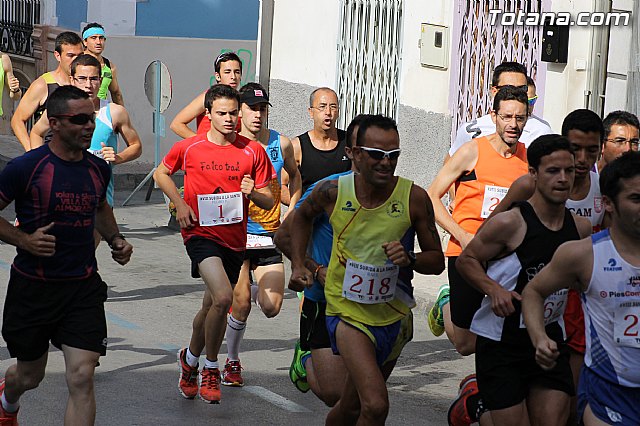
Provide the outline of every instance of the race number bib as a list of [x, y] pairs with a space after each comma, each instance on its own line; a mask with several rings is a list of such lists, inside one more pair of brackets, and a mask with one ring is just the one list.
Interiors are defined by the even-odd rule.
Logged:
[[354, 302], [364, 304], [376, 304], [388, 302], [394, 299], [399, 270], [398, 265], [388, 265], [378, 266], [357, 262], [348, 258], [346, 266], [343, 284], [343, 297]]
[[640, 348], [640, 338], [639, 334], [640, 328], [639, 320], [640, 314], [640, 303], [639, 301], [621, 303], [619, 307], [614, 314], [614, 341], [620, 346]]
[[249, 234], [247, 234], [247, 238], [246, 249], [264, 249], [275, 248], [274, 242], [272, 237], [268, 236]]
[[[568, 289], [562, 289], [550, 295], [545, 299], [543, 307], [544, 323], [545, 326], [557, 321], [561, 317], [563, 316], [566, 306], [568, 294]], [[522, 314], [521, 315], [521, 321], [520, 328], [525, 328], [525, 326]]]
[[483, 201], [481, 213], [481, 218], [486, 218], [492, 213], [495, 208], [502, 200], [508, 192], [508, 188], [490, 185], [486, 185], [485, 188]]
[[243, 196], [241, 192], [233, 192], [231, 193], [212, 194], [202, 195], [198, 195], [199, 224], [202, 226], [213, 226], [226, 225], [243, 222]]

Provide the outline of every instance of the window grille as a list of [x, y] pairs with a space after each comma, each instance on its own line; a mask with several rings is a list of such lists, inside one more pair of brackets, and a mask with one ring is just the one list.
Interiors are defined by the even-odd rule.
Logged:
[[457, 78], [457, 84], [453, 86], [457, 92], [452, 93], [452, 134], [454, 135], [460, 125], [488, 113], [491, 108], [490, 88], [492, 75], [495, 67], [504, 61], [516, 61], [524, 65], [535, 82], [538, 72], [542, 32], [542, 26], [511, 26], [491, 25], [490, 9], [499, 9], [506, 12], [516, 12], [521, 11], [542, 13], [542, 0], [498, 0], [482, 1], [460, 0], [462, 11], [461, 28], [457, 45], [459, 61], [457, 75], [452, 74], [451, 78]]
[[338, 127], [345, 128], [354, 116], [361, 113], [382, 114], [396, 118], [398, 109], [398, 90], [401, 62], [401, 57], [403, 0], [341, 0], [341, 12], [337, 59], [338, 66], [336, 87], [339, 98], [341, 112]]

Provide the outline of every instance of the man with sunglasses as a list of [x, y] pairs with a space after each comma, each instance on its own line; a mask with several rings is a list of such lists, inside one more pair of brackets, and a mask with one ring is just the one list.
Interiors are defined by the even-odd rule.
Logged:
[[[494, 97], [501, 88], [507, 85], [519, 87], [526, 91], [529, 89], [529, 85], [526, 68], [522, 65], [516, 62], [503, 62], [495, 68], [492, 78], [492, 85], [490, 89], [491, 96]], [[492, 119], [491, 112], [470, 122], [462, 124], [458, 129], [454, 140], [445, 161], [446, 161], [462, 146], [466, 143], [475, 138], [492, 134], [496, 132], [496, 126]], [[530, 115], [523, 130], [519, 141], [527, 146], [540, 135], [552, 133], [552, 130], [547, 122], [537, 117], [532, 114], [533, 107], [537, 99], [536, 95], [529, 97]]]
[[[291, 287], [310, 287], [314, 281], [314, 273], [305, 266], [307, 247], [314, 219], [321, 214], [327, 214], [333, 229], [333, 247], [325, 281], [326, 323], [333, 352], [341, 355], [347, 371], [341, 398], [328, 415], [327, 424], [384, 424], [389, 410], [388, 394], [381, 367], [392, 352], [404, 317], [409, 314], [410, 308], [399, 298], [399, 267], [410, 267], [416, 272], [426, 274], [439, 274], [445, 266], [430, 200], [425, 191], [408, 180], [394, 175], [400, 148], [396, 124], [392, 119], [378, 115], [366, 118], [360, 124], [357, 135], [356, 146], [352, 148], [353, 158], [358, 173], [345, 175], [336, 180], [323, 180], [296, 211], [292, 225], [296, 231], [291, 238], [292, 264]], [[415, 230], [422, 252], [417, 254], [405, 249], [400, 241], [407, 233]]]
[[606, 165], [622, 155], [624, 153], [628, 151], [638, 151], [640, 140], [640, 123], [637, 117], [632, 113], [625, 111], [613, 111], [607, 115], [603, 121], [605, 131], [604, 142], [602, 149], [602, 154], [597, 164], [597, 171], [600, 172]]
[[[440, 308], [443, 324], [439, 325], [439, 335], [445, 330], [449, 338], [461, 354], [468, 355], [475, 351], [475, 335], [469, 331], [473, 315], [481, 303], [483, 295], [468, 285], [455, 269], [455, 262], [457, 257], [470, 241], [482, 223], [504, 196], [512, 183], [519, 177], [527, 173], [526, 149], [519, 140], [528, 118], [528, 105], [526, 93], [523, 89], [507, 85], [496, 94], [491, 115], [497, 131], [491, 135], [477, 138], [466, 144], [447, 162], [443, 166], [427, 191], [434, 202], [436, 220], [451, 236], [445, 255], [448, 259], [449, 284], [451, 288], [450, 297]], [[456, 187], [455, 206], [451, 215], [440, 199], [454, 183]], [[434, 328], [434, 318], [431, 311], [429, 315], [430, 327]]]
[[74, 32], [66, 31], [61, 33], [56, 37], [54, 55], [59, 64], [55, 70], [43, 74], [32, 83], [22, 98], [11, 119], [11, 127], [18, 140], [26, 151], [31, 149], [28, 130], [25, 124], [33, 117], [37, 123], [46, 108], [46, 102], [49, 95], [59, 87], [70, 84], [70, 65], [73, 60], [84, 51], [81, 38]]
[[105, 162], [87, 153], [94, 127], [94, 107], [85, 92], [73, 86], [62, 86], [52, 93], [47, 102], [47, 113], [53, 133], [51, 142], [9, 162], [0, 175], [0, 210], [14, 201], [20, 228], [15, 227], [4, 219], [0, 219], [0, 239], [17, 247], [17, 255], [13, 262], [3, 314], [2, 334], [11, 356], [17, 358], [17, 363], [8, 368], [0, 384], [0, 423], [16, 425], [20, 395], [37, 387], [44, 377], [50, 341], [64, 353], [69, 396], [64, 419], [64, 424], [93, 424], [95, 420], [94, 370], [100, 356], [106, 353], [107, 331], [104, 304], [107, 297], [107, 287], [97, 272], [93, 233], [96, 229], [110, 245], [113, 259], [122, 266], [129, 262], [133, 248], [120, 233], [111, 208], [106, 202], [106, 191], [111, 172]]
[[[345, 153], [345, 131], [336, 128], [336, 121], [339, 115], [339, 106], [337, 94], [331, 89], [327, 87], [321, 87], [313, 91], [310, 95], [308, 113], [313, 122], [313, 129], [296, 137], [291, 140], [302, 180], [302, 192], [306, 191], [309, 186], [330, 175], [351, 170], [351, 161]], [[288, 174], [283, 174], [283, 202], [288, 205], [290, 201], [290, 195], [286, 187], [289, 178]]]
[[[98, 98], [98, 92], [101, 86], [101, 64], [93, 55], [83, 54], [75, 58], [70, 67], [71, 73], [72, 85], [86, 92], [93, 103], [96, 113], [96, 125], [89, 150], [105, 160], [112, 166], [138, 159], [142, 152], [142, 145], [138, 134], [131, 122], [129, 114], [123, 106]], [[32, 130], [30, 137], [32, 149], [43, 144], [43, 138], [50, 136], [49, 129], [49, 124], [46, 118], [38, 121]], [[107, 201], [110, 206], [114, 206], [114, 178], [112, 173], [107, 192]], [[117, 151], [118, 135], [122, 138], [126, 145], [125, 149], [119, 152]]]

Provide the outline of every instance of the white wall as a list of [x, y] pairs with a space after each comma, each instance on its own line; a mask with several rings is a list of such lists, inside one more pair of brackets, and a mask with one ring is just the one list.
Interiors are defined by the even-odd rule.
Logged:
[[336, 80], [336, 64], [338, 27], [340, 14], [339, 0], [275, 0], [272, 46], [271, 69], [271, 78], [315, 86], [326, 86], [334, 88]]
[[448, 70], [442, 70], [424, 67], [420, 64], [420, 51], [418, 44], [421, 34], [421, 24], [425, 23], [448, 26], [450, 34], [449, 63], [451, 59], [451, 53], [453, 42], [452, 38], [453, 16], [453, 2], [440, 0], [425, 1], [421, 0], [405, 0], [402, 57], [402, 66], [400, 84], [400, 103], [432, 112], [448, 114], [449, 84], [451, 63]]
[[[584, 94], [588, 87], [588, 70], [598, 71], [598, 65], [590, 62], [593, 27], [571, 26], [569, 36], [569, 51], [567, 64], [548, 64], [546, 78], [544, 119], [548, 121], [554, 131], [560, 132], [563, 119], [570, 112], [576, 109], [586, 107]], [[574, 17], [578, 12], [592, 11], [592, 0], [553, 0], [551, 10], [555, 12], [570, 12]], [[576, 70], [576, 61], [586, 60], [587, 70]]]

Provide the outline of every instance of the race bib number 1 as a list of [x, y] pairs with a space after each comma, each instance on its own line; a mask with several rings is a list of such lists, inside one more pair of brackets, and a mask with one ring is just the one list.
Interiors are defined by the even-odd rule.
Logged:
[[363, 304], [376, 304], [388, 302], [394, 299], [399, 270], [398, 265], [388, 265], [378, 266], [357, 262], [349, 258], [346, 265], [345, 275], [343, 283], [343, 297], [352, 301]]
[[492, 213], [495, 208], [502, 200], [508, 192], [508, 188], [490, 185], [486, 185], [485, 188], [483, 201], [481, 213], [481, 218], [486, 218]]
[[243, 196], [241, 192], [235, 192], [231, 193], [212, 194], [202, 195], [198, 195], [199, 224], [202, 226], [213, 226], [226, 225], [241, 222], [243, 221]]
[[640, 338], [639, 334], [640, 328], [639, 320], [640, 314], [640, 302], [637, 301], [633, 302], [627, 302], [621, 303], [619, 308], [614, 314], [614, 341], [620, 346], [640, 348]]

